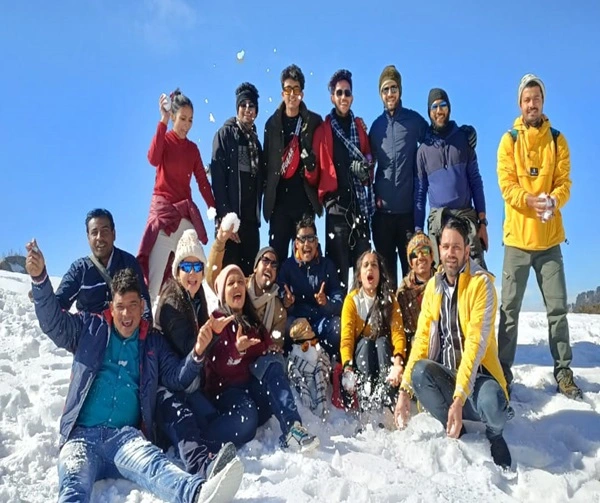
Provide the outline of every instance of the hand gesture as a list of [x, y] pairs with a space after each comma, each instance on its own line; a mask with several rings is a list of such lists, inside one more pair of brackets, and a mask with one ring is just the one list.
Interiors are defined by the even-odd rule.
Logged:
[[287, 309], [292, 305], [293, 305], [295, 301], [295, 297], [292, 293], [287, 285], [288, 284], [284, 284], [285, 296], [284, 294], [283, 303], [284, 307]]
[[531, 194], [527, 194], [526, 198], [526, 202], [527, 206], [531, 208], [535, 211], [538, 218], [543, 219], [544, 214], [548, 208], [547, 197], [543, 197], [535, 196]]
[[239, 353], [244, 353], [251, 347], [261, 342], [261, 340], [257, 338], [250, 338], [242, 332], [242, 327], [239, 323], [236, 336], [236, 340], [235, 344], [236, 348]]
[[26, 268], [27, 272], [32, 278], [40, 276], [43, 272], [45, 267], [45, 262], [44, 257], [38, 247], [37, 242], [34, 238], [33, 240], [26, 244], [27, 257], [26, 258]]
[[324, 306], [327, 302], [327, 297], [325, 293], [325, 282], [322, 282], [321, 287], [318, 293], [313, 295], [315, 296], [316, 301], [320, 306]]
[[462, 421], [463, 405], [457, 397], [453, 402], [448, 411], [447, 434], [450, 438], [459, 438], [462, 428]]
[[224, 229], [220, 223], [219, 225], [216, 238], [220, 243], [226, 243], [230, 239], [238, 244], [240, 241], [238, 236], [237, 238], [237, 233], [233, 232], [234, 224], [232, 223], [229, 229]]
[[161, 120], [164, 124], [168, 124], [170, 116], [171, 102], [170, 98], [164, 93], [159, 96], [159, 109]]
[[235, 315], [226, 316], [228, 317], [214, 318], [211, 314], [209, 319], [205, 325], [208, 325], [215, 334], [220, 335], [226, 326], [235, 319]]
[[194, 348], [194, 350], [197, 356], [202, 356], [208, 346], [212, 340], [213, 335], [213, 331], [211, 327], [211, 320], [209, 319], [200, 329], [198, 333], [196, 342]]
[[405, 368], [401, 365], [393, 365], [390, 369], [388, 376], [386, 377], [386, 381], [394, 387], [398, 386], [400, 384], [402, 376]]
[[410, 416], [410, 397], [406, 391], [401, 390], [398, 395], [398, 399], [396, 405], [394, 413], [395, 422], [399, 430], [400, 429], [404, 429], [408, 423]]

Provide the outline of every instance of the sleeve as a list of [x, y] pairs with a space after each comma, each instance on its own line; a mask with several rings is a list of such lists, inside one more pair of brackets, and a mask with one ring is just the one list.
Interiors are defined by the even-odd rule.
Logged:
[[39, 284], [33, 283], [32, 288], [35, 311], [41, 330], [45, 334], [55, 343], [57, 347], [65, 349], [73, 354], [76, 351], [80, 337], [85, 325], [83, 319], [88, 314], [82, 313], [72, 314], [66, 310], [62, 309], [57, 298], [54, 294], [52, 286], [49, 278], [46, 274], [46, 278]]
[[[357, 332], [356, 325], [359, 318], [354, 300], [354, 296], [348, 294], [344, 300], [341, 316], [340, 341], [340, 352], [342, 365], [345, 365], [349, 361], [354, 359], [355, 343], [356, 345], [355, 337]], [[365, 322], [361, 319], [361, 323]]]
[[179, 357], [185, 356], [190, 351], [190, 344], [193, 348], [196, 339], [196, 335], [191, 328], [190, 323], [186, 316], [173, 305], [169, 301], [165, 301], [160, 310], [160, 324], [164, 337], [170, 344]]
[[414, 192], [415, 196], [414, 205], [414, 224], [415, 230], [423, 230], [425, 219], [425, 211], [428, 187], [428, 180], [425, 163], [425, 157], [423, 147], [419, 147], [417, 154], [417, 172], [414, 181]]
[[418, 140], [419, 144], [424, 143], [424, 142], [426, 138], [429, 127], [428, 123], [427, 122], [421, 115], [417, 113], [418, 119], [418, 129], [419, 133]]
[[495, 327], [497, 304], [497, 295], [491, 278], [485, 273], [472, 278], [467, 288], [474, 288], [473, 293], [469, 292], [469, 298], [473, 300], [469, 308], [469, 319], [467, 323], [465, 334], [464, 352], [456, 375], [456, 387], [452, 398], [460, 398], [463, 405], [472, 392], [478, 369], [490, 343], [494, 340], [493, 336]]
[[558, 209], [562, 208], [568, 201], [570, 197], [570, 193], [572, 182], [570, 176], [570, 154], [567, 141], [562, 133], [556, 138], [556, 153], [557, 157], [556, 166], [554, 173], [553, 185], [553, 189], [550, 195], [556, 199], [556, 204]]
[[222, 268], [225, 249], [225, 245], [216, 239], [211, 246], [207, 262], [206, 273], [206, 282], [214, 293], [214, 284], [216, 279]]
[[140, 265], [136, 258], [134, 257], [130, 265], [136, 273], [140, 286], [142, 298], [144, 299], [145, 303], [143, 318], [150, 322], [152, 326], [152, 305], [147, 285], [145, 281], [144, 275]]
[[391, 335], [393, 350], [393, 356], [400, 355], [405, 362], [406, 358], [406, 334], [404, 329], [402, 316], [399, 304], [396, 298], [394, 296], [392, 307], [391, 330]]
[[328, 315], [338, 316], [341, 314], [343, 302], [343, 293], [335, 266], [331, 260], [325, 258], [326, 260], [326, 268], [325, 266], [326, 277], [320, 281], [326, 281], [325, 292], [329, 301], [325, 305], [321, 307]]
[[83, 267], [78, 267], [78, 262], [73, 262], [66, 274], [63, 277], [57, 289], [55, 294], [61, 308], [66, 310], [70, 309], [78, 294], [82, 283]]
[[230, 169], [231, 159], [227, 154], [228, 151], [225, 144], [226, 134], [223, 126], [215, 135], [213, 142], [212, 159], [211, 157], [210, 169], [212, 181], [212, 185], [216, 206], [217, 216], [220, 218], [233, 211], [229, 198], [228, 183], [226, 174]]
[[268, 175], [268, 165], [270, 157], [270, 153], [269, 149], [270, 147], [269, 136], [268, 131], [270, 118], [265, 125], [263, 147], [263, 158], [260, 166], [262, 171], [263, 191], [266, 187]]
[[211, 187], [209, 183], [204, 165], [199, 151], [196, 145], [194, 145], [196, 155], [195, 155], [193, 171], [197, 182], [199, 190], [208, 208], [215, 207], [215, 201]]
[[167, 125], [160, 121], [159, 121], [155, 135], [152, 140], [150, 146], [148, 153], [148, 160], [152, 166], [157, 167], [162, 163], [163, 156], [165, 143], [165, 135], [167, 131]]
[[467, 142], [466, 147], [469, 153], [468, 155], [467, 170], [467, 175], [475, 209], [479, 213], [486, 213], [486, 205], [483, 181], [479, 170], [477, 156], [475, 150], [469, 147]]
[[520, 186], [517, 173], [517, 168], [514, 159], [514, 142], [510, 134], [507, 131], [503, 136], [500, 142], [497, 155], [497, 170], [499, 187], [504, 201], [512, 207], [519, 210], [525, 210], [527, 207], [526, 200], [527, 192]]
[[322, 169], [321, 154], [321, 145], [323, 136], [322, 131], [322, 127], [320, 124], [315, 131], [313, 136], [312, 143], [312, 148], [315, 158], [315, 169], [311, 171], [307, 170], [305, 173], [305, 178], [310, 185], [314, 187], [318, 187], [320, 176], [320, 170]]
[[[274, 343], [281, 347], [283, 347], [285, 337], [286, 329], [287, 313], [280, 299], [276, 297], [275, 302], [275, 310], [273, 326], [271, 332], [271, 338]], [[278, 331], [282, 336], [278, 338], [273, 338], [273, 332]]]
[[185, 358], [181, 359], [175, 355], [164, 338], [157, 334], [153, 334], [155, 344], [159, 362], [159, 379], [161, 384], [170, 390], [175, 391], [182, 391], [189, 387], [196, 377], [203, 374], [203, 363], [194, 361], [191, 351]]

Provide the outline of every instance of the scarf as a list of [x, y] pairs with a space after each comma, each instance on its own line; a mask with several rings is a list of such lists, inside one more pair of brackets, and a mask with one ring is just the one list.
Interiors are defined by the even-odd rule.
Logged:
[[248, 143], [248, 148], [249, 154], [251, 175], [256, 177], [259, 167], [259, 157], [258, 140], [254, 126], [250, 128], [245, 127], [236, 117], [236, 123], [240, 131], [245, 137]]
[[[349, 152], [351, 160], [360, 160], [368, 166], [370, 163], [360, 150], [360, 142], [353, 112], [349, 111], [351, 121], [350, 138], [348, 138], [337, 120], [335, 109], [334, 107], [329, 115], [334, 133], [342, 142], [345, 145]], [[350, 176], [361, 215], [369, 221], [374, 212], [374, 198], [372, 188], [370, 183], [366, 186], [362, 185], [358, 177], [351, 173]]]
[[302, 118], [298, 117], [296, 128], [292, 139], [285, 148], [283, 153], [282, 160], [281, 176], [285, 179], [289, 179], [293, 177], [299, 166], [300, 160], [299, 136], [302, 125]]
[[254, 307], [259, 314], [264, 307], [264, 313], [262, 316], [262, 321], [268, 332], [271, 333], [273, 328], [275, 317], [276, 307], [276, 300], [278, 297], [278, 292], [279, 288], [277, 284], [273, 284], [270, 291], [266, 293], [261, 292], [257, 293], [255, 289], [255, 284], [254, 275], [252, 275], [248, 278], [247, 287], [247, 292]]

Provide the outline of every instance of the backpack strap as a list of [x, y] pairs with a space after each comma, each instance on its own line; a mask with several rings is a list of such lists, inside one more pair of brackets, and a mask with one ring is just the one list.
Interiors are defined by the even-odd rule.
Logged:
[[90, 254], [89, 257], [93, 264], [96, 268], [102, 277], [105, 281], [110, 291], [111, 288], [112, 280], [112, 279], [110, 275], [107, 270], [93, 254]]
[[[560, 131], [552, 127], [550, 127], [550, 129], [552, 136], [555, 148], [555, 153], [557, 150], [557, 140], [560, 134], [561, 134]], [[513, 128], [513, 129], [509, 130], [509, 134], [510, 134], [513, 140], [513, 144], [517, 140], [518, 136], [518, 130]]]

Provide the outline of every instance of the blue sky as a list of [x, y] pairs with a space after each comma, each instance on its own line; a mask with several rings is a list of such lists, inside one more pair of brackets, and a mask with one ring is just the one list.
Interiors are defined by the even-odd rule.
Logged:
[[[598, 24], [600, 4], [593, 0], [571, 3], [551, 1], [455, 2], [272, 2], [164, 0], [112, 1], [99, 0], [50, 2], [17, 2], [3, 10], [0, 38], [0, 87], [4, 117], [0, 129], [0, 150], [3, 156], [0, 195], [0, 253], [21, 247], [35, 235], [46, 256], [51, 275], [62, 275], [74, 259], [88, 253], [83, 217], [90, 208], [106, 207], [115, 214], [118, 246], [135, 254], [147, 215], [155, 174], [145, 157], [158, 120], [157, 96], [178, 86], [195, 102], [195, 121], [189, 137], [198, 143], [205, 163], [210, 159], [213, 134], [235, 111], [234, 88], [243, 81], [253, 82], [260, 91], [258, 126], [261, 138], [264, 123], [280, 101], [279, 73], [291, 62], [300, 65], [306, 76], [305, 103], [324, 116], [331, 108], [326, 85], [331, 74], [340, 67], [352, 70], [354, 78], [354, 112], [370, 124], [383, 109], [376, 87], [383, 66], [394, 63], [403, 76], [403, 104], [425, 115], [428, 90], [433, 87], [446, 88], [452, 104], [452, 119], [474, 125], [478, 131], [478, 159], [486, 191], [491, 249], [486, 258], [492, 272], [500, 276], [502, 264], [501, 230], [502, 204], [496, 176], [496, 151], [501, 136], [517, 117], [517, 85], [523, 73], [534, 72], [544, 80], [547, 92], [545, 111], [555, 127], [565, 135], [571, 148], [573, 190], [564, 217], [569, 244], [563, 248], [570, 297], [600, 284], [596, 260], [600, 239], [594, 219], [600, 214], [596, 161], [600, 158], [600, 146], [593, 125], [600, 116], [600, 51]], [[524, 305], [529, 309], [541, 309], [541, 297], [532, 277]], [[194, 185], [193, 196], [205, 216], [204, 203]], [[267, 227], [263, 221], [262, 240], [266, 243]], [[241, 63], [235, 55], [242, 49], [245, 54]]]

